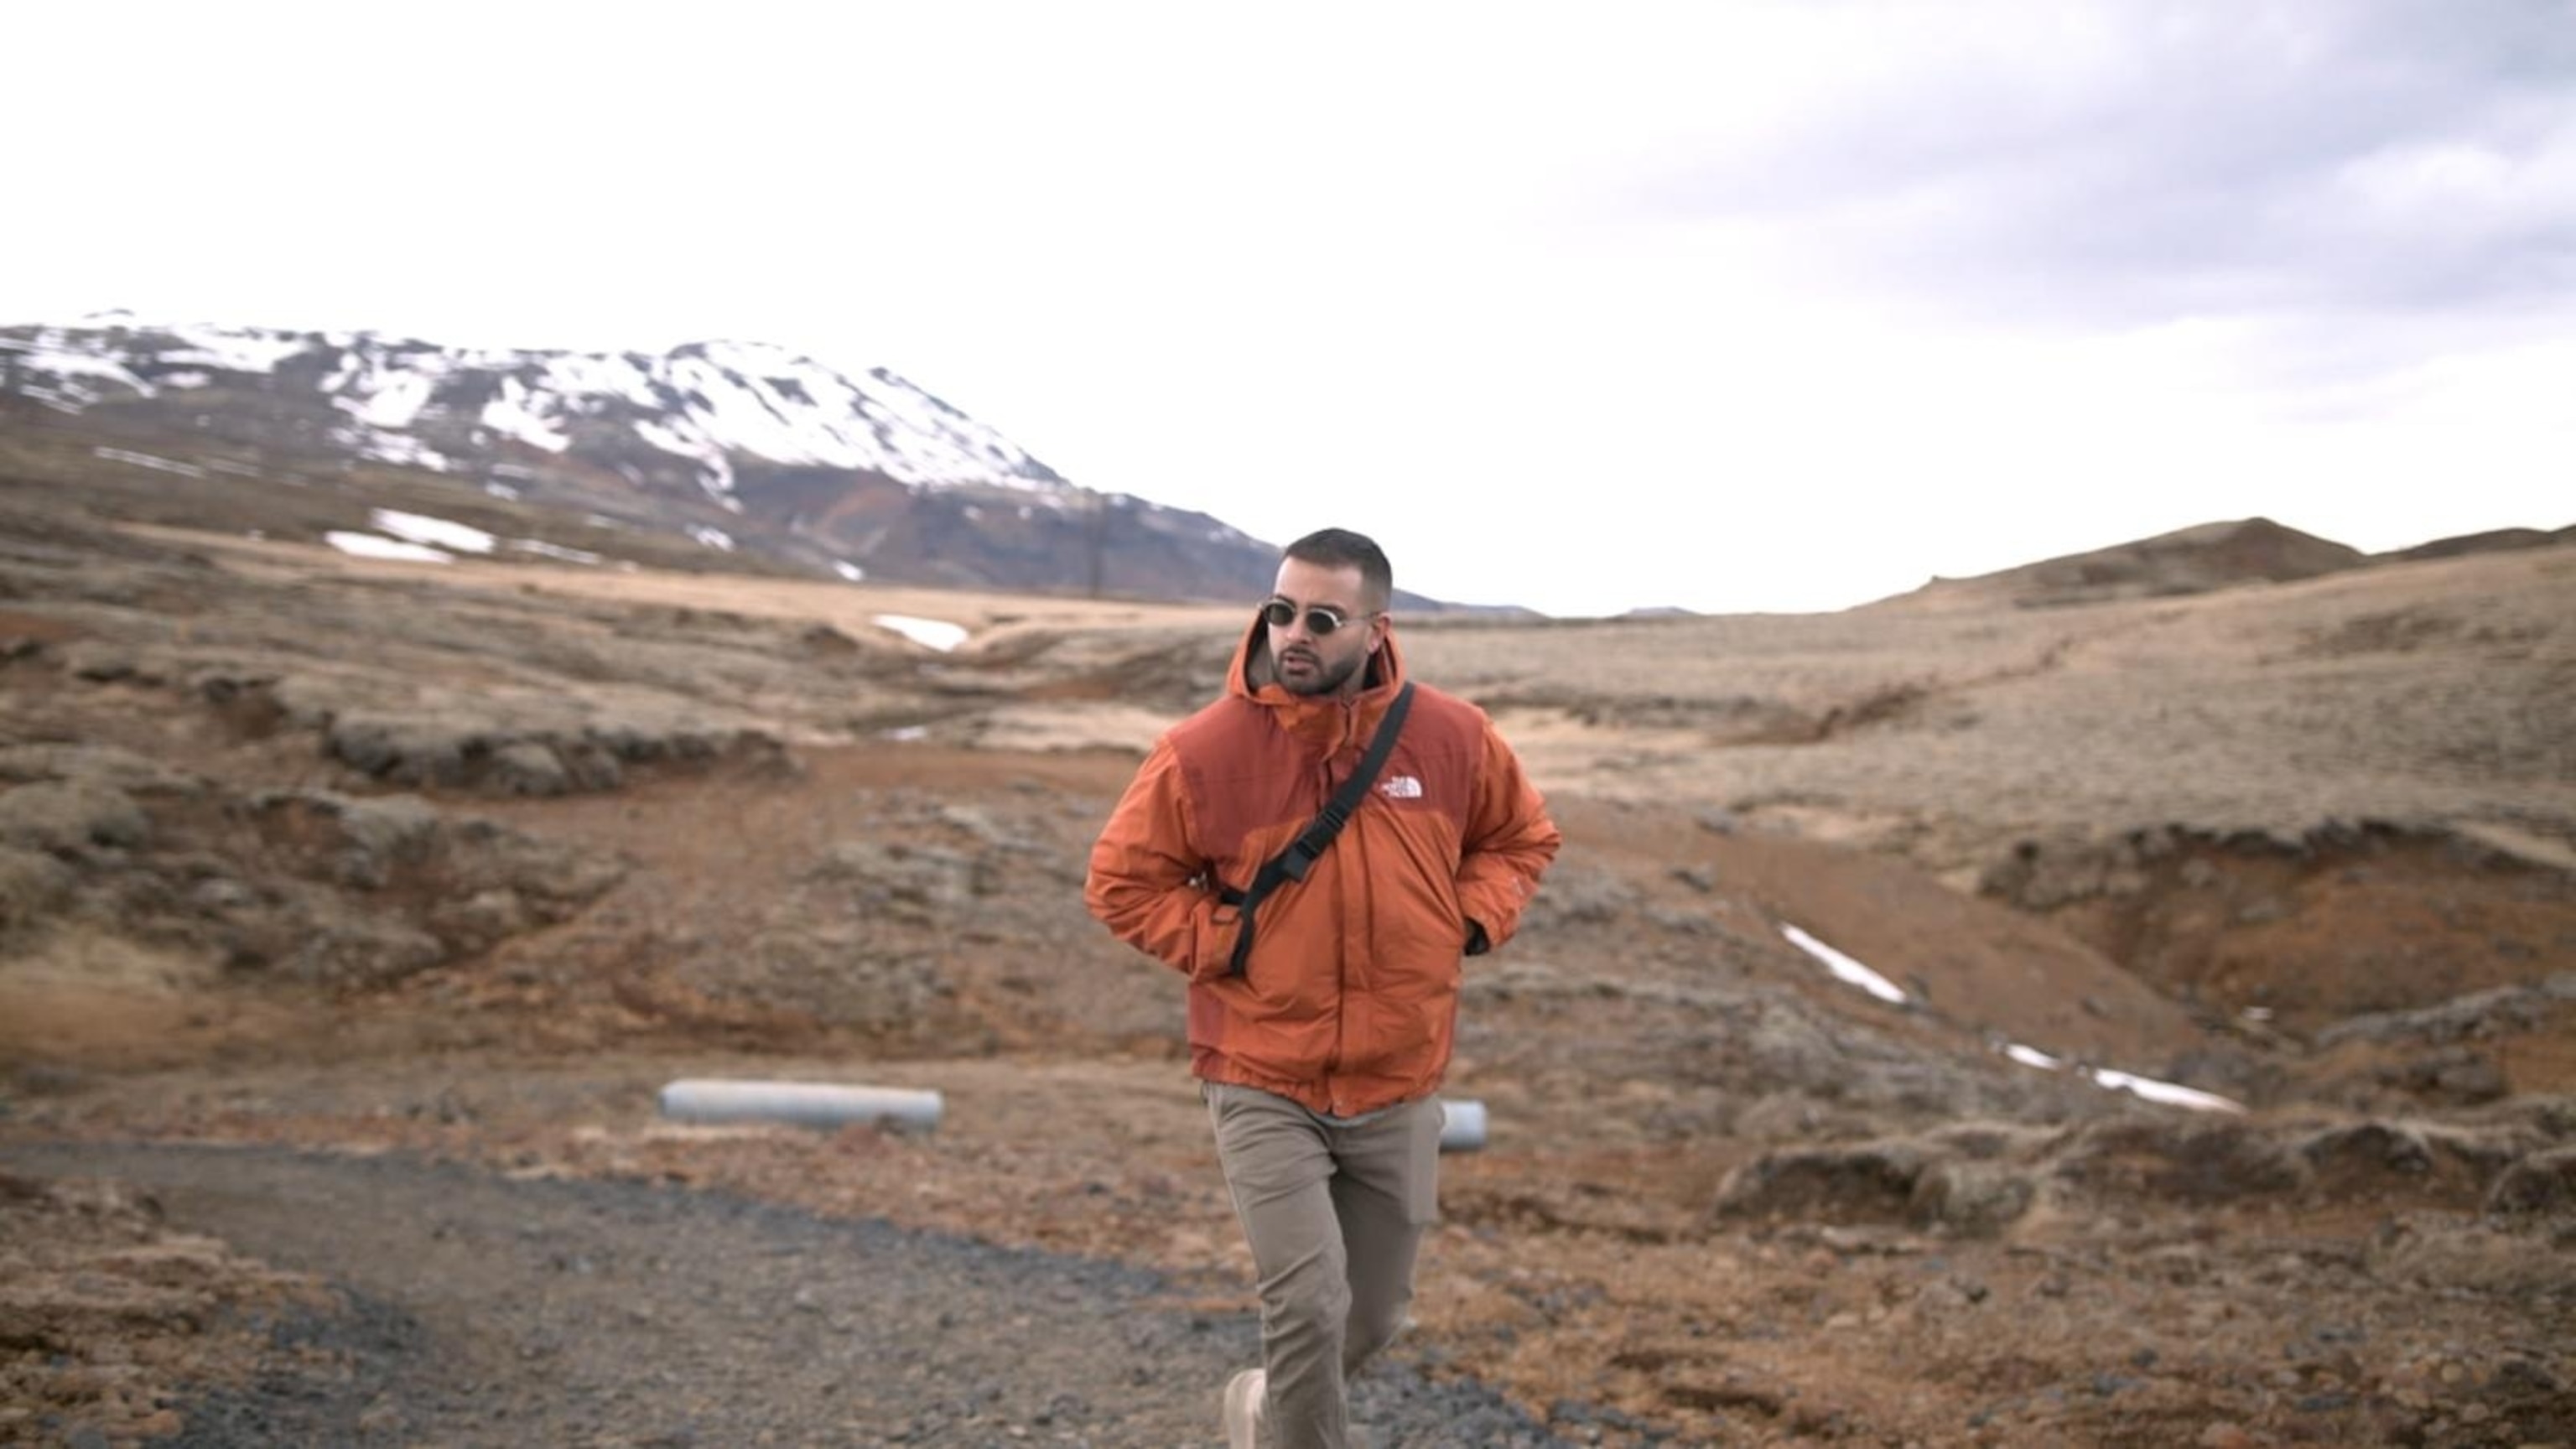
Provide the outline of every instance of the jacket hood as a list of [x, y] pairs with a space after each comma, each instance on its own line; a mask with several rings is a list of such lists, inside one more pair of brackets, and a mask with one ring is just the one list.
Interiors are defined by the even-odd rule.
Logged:
[[[1341, 727], [1340, 698], [1296, 695], [1276, 682], [1266, 626], [1257, 613], [1238, 644], [1228, 670], [1228, 694], [1278, 711], [1283, 725], [1295, 732], [1309, 718], [1338, 732]], [[1352, 702], [1360, 712], [1372, 716], [1382, 710], [1406, 677], [1392, 621], [1382, 646], [1368, 662], [1365, 685]]]

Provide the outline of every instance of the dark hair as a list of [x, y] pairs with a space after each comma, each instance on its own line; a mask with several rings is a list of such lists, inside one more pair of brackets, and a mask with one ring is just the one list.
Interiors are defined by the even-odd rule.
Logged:
[[1357, 567], [1362, 579], [1365, 603], [1372, 609], [1386, 609], [1392, 598], [1392, 568], [1380, 546], [1365, 535], [1339, 528], [1325, 528], [1309, 534], [1288, 545], [1283, 551], [1284, 557], [1328, 568]]

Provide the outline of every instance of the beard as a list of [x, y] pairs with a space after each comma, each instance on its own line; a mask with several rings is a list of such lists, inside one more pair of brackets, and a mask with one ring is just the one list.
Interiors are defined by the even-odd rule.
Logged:
[[1284, 659], [1274, 671], [1279, 683], [1292, 694], [1305, 697], [1338, 694], [1370, 657], [1364, 650], [1336, 664], [1328, 664], [1318, 656], [1299, 650], [1297, 658], [1309, 662], [1311, 671], [1290, 675]]

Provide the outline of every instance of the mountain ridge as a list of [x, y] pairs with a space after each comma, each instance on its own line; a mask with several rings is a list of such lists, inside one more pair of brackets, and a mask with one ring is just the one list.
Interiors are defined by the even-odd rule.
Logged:
[[[74, 322], [0, 326], [0, 416], [27, 430], [71, 430], [103, 464], [207, 481], [209, 474], [351, 495], [336, 511], [305, 499], [312, 541], [363, 533], [382, 509], [429, 514], [503, 537], [539, 529], [528, 550], [685, 568], [732, 569], [939, 586], [1163, 600], [1240, 600], [1268, 588], [1278, 550], [1209, 515], [1081, 486], [954, 405], [885, 366], [850, 375], [793, 349], [762, 342], [700, 339], [660, 352], [449, 346], [388, 332], [267, 329], [101, 313]], [[2576, 528], [2490, 530], [2374, 555], [2260, 517], [2207, 523], [1966, 578], [1943, 578], [1859, 608], [1938, 608], [2001, 602], [2034, 609], [2185, 594], [2493, 549], [2553, 546], [2576, 538]], [[1534, 617], [1512, 606], [1470, 609], [1400, 590], [1397, 604], [1412, 611]], [[46, 481], [114, 489], [98, 466], [58, 466]], [[260, 509], [199, 508], [210, 526], [256, 527]], [[189, 523], [182, 499], [158, 500], [158, 521]], [[530, 521], [515, 504], [577, 520]], [[1690, 615], [1695, 610], [1643, 608], [1627, 617]]]
[[436, 476], [509, 502], [523, 501], [765, 559], [792, 572], [899, 582], [1182, 599], [1249, 597], [1267, 586], [1277, 549], [1209, 515], [1075, 484], [994, 429], [883, 366], [853, 377], [794, 350], [763, 343], [699, 340], [659, 354], [458, 347], [373, 332], [290, 331], [101, 314], [76, 323], [0, 326], [0, 396], [25, 423], [96, 433], [99, 445], [146, 456], [185, 440], [227, 472], [300, 476], [398, 469]]

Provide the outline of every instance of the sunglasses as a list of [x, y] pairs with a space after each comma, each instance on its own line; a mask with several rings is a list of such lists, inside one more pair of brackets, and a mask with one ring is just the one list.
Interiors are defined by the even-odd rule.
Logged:
[[[1340, 609], [1326, 605], [1314, 605], [1303, 609], [1307, 631], [1318, 638], [1328, 636], [1355, 620]], [[1265, 622], [1273, 628], [1286, 629], [1296, 622], [1300, 613], [1298, 606], [1285, 600], [1273, 599], [1261, 605], [1260, 613]], [[1373, 619], [1380, 610], [1357, 616], [1359, 620]]]

